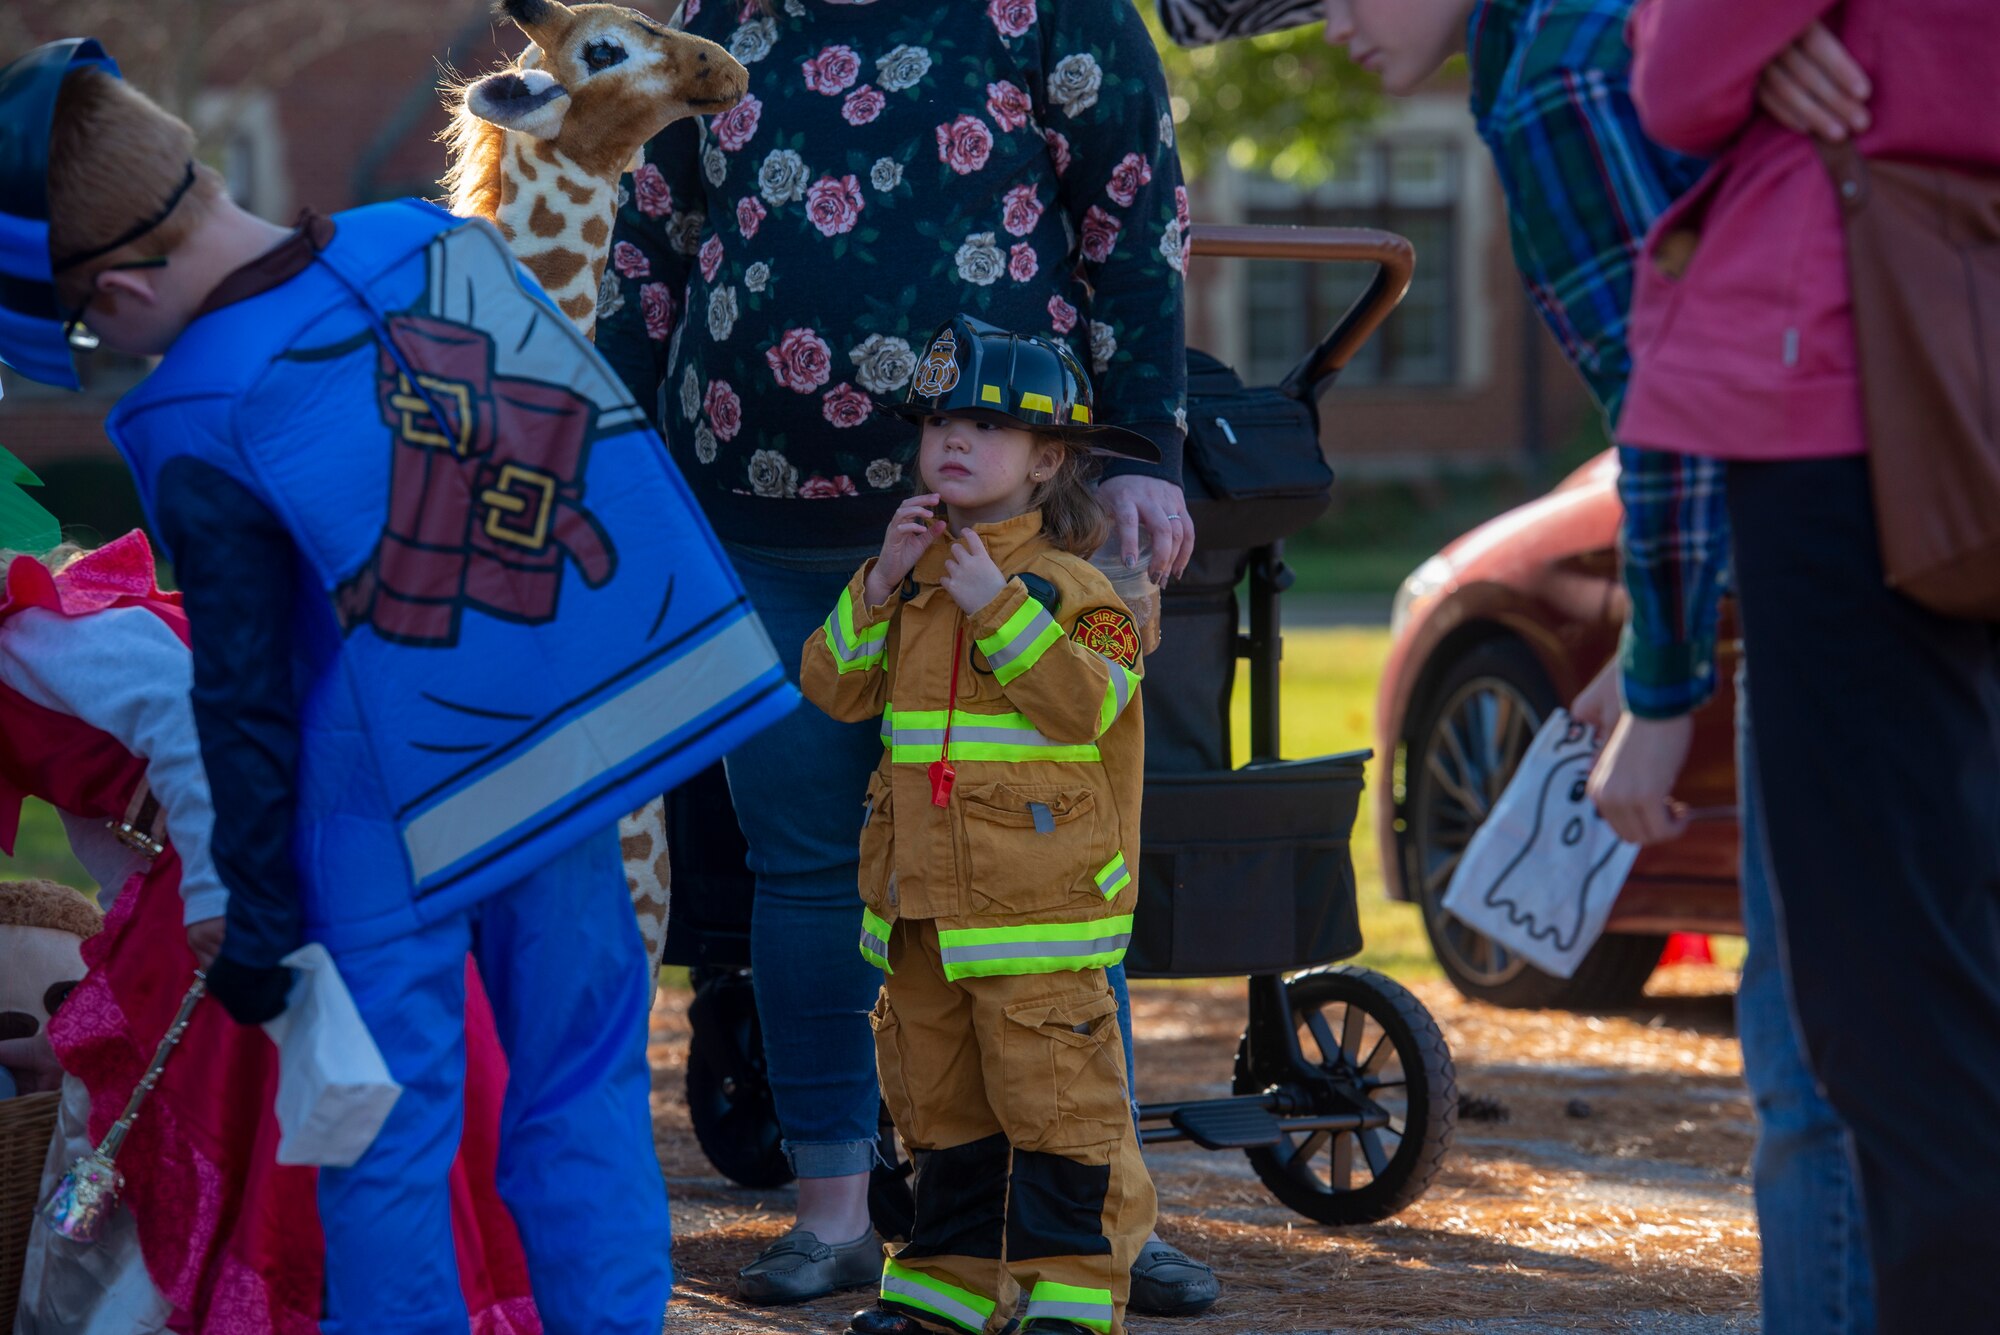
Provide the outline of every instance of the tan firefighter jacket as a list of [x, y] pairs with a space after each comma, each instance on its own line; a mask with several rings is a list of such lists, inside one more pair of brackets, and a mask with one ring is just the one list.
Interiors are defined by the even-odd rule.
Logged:
[[[936, 919], [946, 976], [951, 979], [1107, 967], [1123, 958], [1136, 901], [1143, 755], [1140, 644], [1132, 617], [1094, 566], [1049, 544], [1035, 512], [975, 529], [1009, 583], [991, 603], [968, 619], [939, 582], [952, 544], [948, 534], [934, 542], [887, 605], [866, 606], [865, 583], [872, 561], [855, 574], [826, 623], [804, 645], [802, 684], [807, 697], [840, 721], [880, 717], [885, 756], [869, 784], [861, 829], [859, 888], [864, 905], [861, 953], [885, 969], [888, 935], [898, 919]], [[930, 769], [944, 747], [954, 648], [961, 635], [956, 707], [951, 716], [949, 761], [957, 773], [946, 807], [934, 805]]]

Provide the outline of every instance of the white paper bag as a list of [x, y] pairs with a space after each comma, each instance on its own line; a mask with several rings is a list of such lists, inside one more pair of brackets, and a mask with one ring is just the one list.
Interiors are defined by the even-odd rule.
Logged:
[[1506, 789], [1465, 850], [1441, 905], [1468, 925], [1551, 975], [1569, 978], [1599, 936], [1640, 849], [1617, 838], [1586, 793], [1587, 780], [1598, 746], [1590, 727], [1557, 708], [1545, 722]]
[[280, 1164], [349, 1167], [357, 1161], [375, 1138], [401, 1093], [325, 947], [314, 942], [291, 953], [281, 962], [297, 971], [286, 1010], [262, 1026], [279, 1047], [280, 1075], [275, 1106], [282, 1134], [276, 1157]]

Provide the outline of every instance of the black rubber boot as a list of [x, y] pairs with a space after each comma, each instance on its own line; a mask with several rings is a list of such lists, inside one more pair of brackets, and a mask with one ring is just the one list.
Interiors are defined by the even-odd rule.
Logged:
[[879, 1306], [857, 1310], [850, 1318], [848, 1330], [856, 1335], [931, 1335], [936, 1328], [927, 1325], [908, 1315]]

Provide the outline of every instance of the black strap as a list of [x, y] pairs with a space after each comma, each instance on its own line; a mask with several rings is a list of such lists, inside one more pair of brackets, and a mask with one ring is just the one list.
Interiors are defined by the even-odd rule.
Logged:
[[67, 257], [52, 264], [52, 273], [60, 273], [112, 252], [136, 240], [157, 228], [167, 220], [196, 179], [196, 164], [190, 159], [182, 179], [160, 210], [105, 244]]

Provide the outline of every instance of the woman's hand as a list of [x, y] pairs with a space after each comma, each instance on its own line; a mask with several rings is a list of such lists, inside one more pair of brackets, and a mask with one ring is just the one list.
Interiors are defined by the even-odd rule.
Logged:
[[1644, 846], [1669, 841], [1686, 831], [1689, 818], [1686, 809], [1672, 799], [1672, 789], [1687, 759], [1693, 731], [1692, 715], [1662, 720], [1643, 719], [1626, 712], [1621, 716], [1591, 772], [1587, 791], [1606, 821], [1623, 840]]
[[1182, 489], [1172, 483], [1136, 474], [1125, 474], [1103, 480], [1098, 489], [1099, 498], [1114, 518], [1122, 561], [1129, 567], [1137, 564], [1139, 535], [1142, 526], [1151, 544], [1150, 577], [1158, 586], [1183, 573], [1195, 548], [1195, 532]]
[[218, 916], [189, 924], [186, 930], [187, 941], [201, 968], [205, 970], [211, 966], [219, 953], [225, 937], [226, 917]]
[[942, 585], [966, 615], [976, 614], [1004, 590], [1008, 581], [989, 555], [977, 533], [968, 527], [952, 545], [951, 554], [947, 559]]
[[921, 555], [946, 528], [945, 522], [934, 515], [941, 498], [936, 492], [910, 497], [898, 508], [889, 525], [881, 552], [867, 579], [864, 591], [870, 606], [878, 606], [886, 602], [912, 569]]
[[1764, 111], [1789, 129], [1835, 143], [1866, 131], [1871, 121], [1865, 104], [1872, 91], [1869, 79], [1837, 37], [1820, 22], [1815, 22], [1792, 44], [1766, 65], [1757, 82], [1757, 100]]

